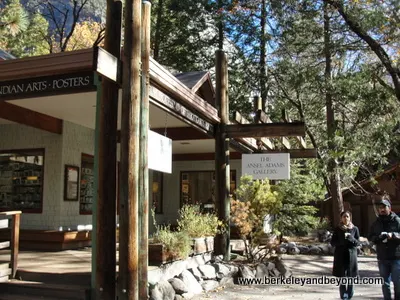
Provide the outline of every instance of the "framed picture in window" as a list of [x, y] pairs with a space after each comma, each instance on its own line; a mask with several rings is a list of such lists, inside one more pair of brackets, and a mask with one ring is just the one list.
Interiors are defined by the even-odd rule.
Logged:
[[64, 200], [67, 201], [78, 201], [79, 176], [79, 167], [75, 166], [67, 165], [65, 165], [64, 186]]

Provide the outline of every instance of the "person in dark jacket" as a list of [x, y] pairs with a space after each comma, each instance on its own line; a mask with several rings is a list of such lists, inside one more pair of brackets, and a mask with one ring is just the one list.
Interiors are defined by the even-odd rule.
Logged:
[[[358, 277], [357, 246], [359, 243], [359, 230], [351, 221], [351, 214], [349, 211], [345, 211], [340, 214], [341, 219], [340, 223], [334, 230], [331, 241], [331, 245], [335, 247], [333, 267], [333, 276], [340, 277]], [[354, 292], [354, 288], [353, 284], [350, 283], [346, 284], [340, 284], [339, 289], [341, 299], [352, 299]]]
[[377, 204], [379, 214], [376, 221], [371, 226], [369, 237], [369, 241], [373, 242], [376, 246], [379, 272], [384, 281], [382, 288], [383, 295], [385, 300], [391, 299], [390, 280], [392, 280], [394, 285], [395, 300], [400, 300], [400, 218], [395, 213], [391, 211], [391, 204], [388, 197], [384, 196]]

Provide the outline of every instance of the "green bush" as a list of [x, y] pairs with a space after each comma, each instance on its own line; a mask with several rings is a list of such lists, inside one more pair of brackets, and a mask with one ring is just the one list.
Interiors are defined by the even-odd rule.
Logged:
[[201, 213], [200, 206], [198, 205], [184, 205], [179, 211], [178, 227], [178, 231], [187, 233], [189, 237], [193, 238], [200, 237], [211, 236], [215, 236], [218, 232], [218, 228], [220, 224], [218, 218], [215, 214], [209, 213]]
[[159, 226], [156, 231], [152, 238], [154, 243], [160, 243], [164, 245], [165, 249], [173, 255], [183, 258], [187, 257], [191, 251], [191, 242], [189, 237], [186, 232], [181, 232], [171, 231], [170, 226]]

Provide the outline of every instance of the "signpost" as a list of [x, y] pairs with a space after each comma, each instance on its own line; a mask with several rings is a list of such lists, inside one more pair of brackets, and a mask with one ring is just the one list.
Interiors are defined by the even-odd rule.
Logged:
[[255, 179], [264, 179], [275, 180], [290, 179], [290, 153], [264, 153], [262, 154], [242, 154], [242, 175], [251, 175]]

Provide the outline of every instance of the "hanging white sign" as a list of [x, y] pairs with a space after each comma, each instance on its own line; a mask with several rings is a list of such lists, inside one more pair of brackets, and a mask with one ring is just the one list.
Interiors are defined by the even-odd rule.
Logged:
[[242, 175], [251, 175], [255, 179], [266, 179], [275, 180], [290, 179], [290, 153], [263, 153], [261, 154], [242, 154]]
[[149, 129], [148, 136], [148, 168], [154, 170], [166, 173], [172, 173], [172, 140], [164, 136], [150, 130]]

